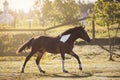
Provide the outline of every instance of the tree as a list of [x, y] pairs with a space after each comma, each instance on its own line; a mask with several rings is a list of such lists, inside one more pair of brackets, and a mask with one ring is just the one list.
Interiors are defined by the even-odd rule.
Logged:
[[43, 3], [40, 1], [36, 0], [35, 3], [34, 8], [39, 19], [41, 25], [44, 26], [49, 24], [51, 18], [52, 10], [52, 2], [49, 0], [44, 0]]
[[63, 23], [73, 20], [77, 19], [80, 15], [80, 13], [79, 4], [74, 1], [76, 0], [53, 0], [55, 1], [48, 0], [44, 0], [42, 6], [37, 4], [40, 4], [40, 1], [36, 0], [35, 5], [35, 9], [40, 21], [41, 21], [46, 24], [49, 23], [55, 23], [53, 24], [59, 23]]
[[56, 23], [61, 23], [63, 18], [62, 16], [61, 9], [63, 8], [63, 4], [62, 0], [55, 0], [53, 4], [53, 11], [52, 18], [54, 22], [54, 25], [56, 25]]
[[115, 0], [116, 1], [112, 0], [108, 1], [104, 0], [98, 0], [96, 3], [94, 8], [95, 16], [100, 19], [99, 22], [101, 24], [105, 26], [107, 26], [109, 40], [109, 44], [110, 54], [110, 58], [108, 59], [113, 60], [112, 55], [112, 44], [111, 40], [110, 29], [111, 25], [119, 23], [119, 19], [118, 14], [120, 17], [120, 4]]
[[49, 0], [44, 0], [43, 6], [41, 10], [42, 14], [41, 12], [42, 16], [42, 19], [46, 21], [44, 22], [47, 23], [48, 21], [48, 25], [51, 18], [52, 12], [53, 11], [52, 8], [52, 2]]
[[63, 22], [66, 22], [71, 21], [77, 19], [78, 19], [78, 18], [80, 15], [80, 11], [79, 4], [76, 3], [75, 0], [66, 0], [63, 2], [63, 6], [60, 11], [62, 14], [63, 18]]

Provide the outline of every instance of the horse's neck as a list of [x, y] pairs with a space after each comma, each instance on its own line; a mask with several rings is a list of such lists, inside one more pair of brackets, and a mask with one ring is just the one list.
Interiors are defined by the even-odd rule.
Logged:
[[76, 40], [76, 39], [80, 38], [75, 34], [71, 34], [70, 38], [68, 39], [66, 43], [73, 44]]

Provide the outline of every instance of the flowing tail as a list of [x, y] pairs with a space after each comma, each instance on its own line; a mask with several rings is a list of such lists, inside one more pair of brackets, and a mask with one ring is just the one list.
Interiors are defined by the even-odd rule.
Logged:
[[21, 46], [20, 46], [16, 52], [16, 54], [18, 54], [27, 48], [27, 49], [31, 47], [32, 42], [34, 38], [31, 39], [27, 41]]

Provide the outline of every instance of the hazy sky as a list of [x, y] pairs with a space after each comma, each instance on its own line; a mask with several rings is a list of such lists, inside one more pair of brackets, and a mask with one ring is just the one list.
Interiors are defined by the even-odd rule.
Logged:
[[[33, 5], [35, 0], [7, 0], [9, 4], [9, 8], [12, 9], [16, 10], [20, 10], [20, 9], [25, 11], [25, 12], [29, 11], [30, 7], [31, 9]], [[0, 9], [3, 10], [3, 4], [5, 0], [0, 0]]]
[[[33, 5], [35, 0], [7, 0], [9, 4], [9, 8], [11, 9], [18, 10], [23, 10], [24, 12], [28, 12], [29, 10], [30, 9], [31, 9]], [[3, 10], [3, 2], [6, 0], [0, 0], [0, 10]], [[98, 0], [84, 0], [86, 2], [89, 1], [90, 2], [94, 2]], [[82, 0], [80, 0], [82, 1], [84, 1]]]

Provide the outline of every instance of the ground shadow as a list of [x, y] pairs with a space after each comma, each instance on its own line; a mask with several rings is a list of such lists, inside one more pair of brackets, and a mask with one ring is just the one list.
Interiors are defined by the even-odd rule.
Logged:
[[46, 77], [59, 78], [84, 78], [93, 76], [93, 74], [89, 73], [79, 73], [81, 74], [77, 73], [56, 73], [54, 74], [41, 74], [38, 76], [42, 77]]
[[[101, 45], [99, 45], [101, 48], [110, 53], [110, 50]], [[120, 54], [118, 54], [113, 51], [111, 53], [120, 57]]]
[[102, 76], [98, 75], [95, 77], [103, 77], [114, 78], [120, 78], [120, 76]]

